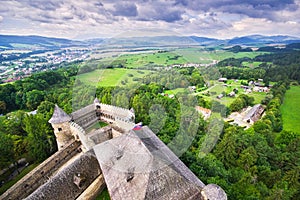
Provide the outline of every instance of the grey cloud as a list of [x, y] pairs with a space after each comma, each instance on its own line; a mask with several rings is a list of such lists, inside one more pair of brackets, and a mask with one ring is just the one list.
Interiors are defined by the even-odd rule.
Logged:
[[159, 20], [169, 22], [174, 22], [182, 20], [182, 14], [185, 13], [185, 10], [177, 7], [172, 7], [172, 5], [168, 5], [170, 4], [159, 2], [161, 3], [151, 4], [153, 5], [142, 4], [140, 5], [139, 10], [141, 10], [139, 13], [139, 20], [146, 21], [154, 21]]
[[43, 15], [38, 16], [31, 15], [27, 16], [27, 18], [33, 21], [43, 23], [54, 23], [55, 19], [47, 17], [48, 16], [41, 16]]
[[173, 22], [178, 21], [182, 19], [181, 14], [184, 12], [174, 11], [169, 11], [163, 10], [163, 12], [161, 13], [157, 13], [157, 15], [152, 17], [156, 20], [160, 20], [168, 22]]
[[297, 10], [297, 5], [294, 0], [253, 0], [249, 1], [241, 0], [229, 0], [225, 1], [221, 0], [208, 1], [204, 2], [200, 1], [180, 0], [176, 0], [173, 6], [180, 6], [185, 7], [192, 10], [208, 12], [209, 11], [217, 11], [229, 13], [233, 13], [242, 14], [251, 17], [258, 18], [263, 17], [268, 18], [272, 18], [272, 13], [276, 11], [285, 10]]
[[242, 0], [225, 0], [227, 1], [221, 0], [208, 1], [204, 2], [202, 1], [182, 0], [176, 0], [174, 4], [175, 5], [181, 5], [185, 7], [189, 7], [191, 9], [200, 9], [206, 11], [210, 10], [211, 9], [219, 9], [225, 6], [236, 5], [243, 5], [243, 4], [251, 6], [255, 8], [259, 8], [262, 6], [267, 6], [273, 9], [277, 10], [284, 9], [289, 6], [292, 5], [296, 6], [296, 4], [294, 0], [279, 0], [281, 1], [275, 0], [252, 0], [248, 1]]
[[[48, 1], [40, 0], [32, 0], [34, 1], [29, 0], [28, 2], [27, 0], [28, 5], [30, 5], [30, 6], [38, 9], [47, 11], [54, 10], [55, 10], [60, 7], [63, 3], [63, 1], [53, 0], [52, 1], [46, 0]], [[25, 0], [24, 2], [26, 2]]]
[[118, 4], [118, 2], [114, 4], [114, 8], [113, 15], [118, 16], [134, 17], [138, 15], [137, 7], [135, 3], [123, 2], [119, 2]]
[[94, 5], [97, 7], [103, 7], [103, 4], [100, 2], [96, 2]]

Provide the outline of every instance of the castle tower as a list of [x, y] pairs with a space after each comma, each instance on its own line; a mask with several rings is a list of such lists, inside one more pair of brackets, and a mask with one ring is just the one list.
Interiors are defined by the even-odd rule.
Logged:
[[58, 147], [58, 150], [62, 149], [69, 141], [73, 139], [73, 135], [72, 135], [69, 122], [71, 121], [71, 117], [66, 113], [57, 105], [55, 105], [54, 111], [52, 116], [50, 120], [47, 122], [51, 123], [52, 126], [54, 130], [54, 134], [55, 134]]
[[96, 115], [100, 121], [101, 113], [101, 108], [99, 99], [96, 97], [94, 100], [95, 109], [96, 111]]

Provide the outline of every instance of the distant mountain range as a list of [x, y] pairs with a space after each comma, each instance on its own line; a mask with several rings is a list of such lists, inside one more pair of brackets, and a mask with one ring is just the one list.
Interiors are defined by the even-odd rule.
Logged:
[[38, 36], [26, 36], [6, 35], [0, 35], [0, 48], [17, 49], [56, 49], [66, 47], [75, 46], [79, 45], [80, 46], [85, 44], [84, 42], [66, 39], [60, 38], [54, 38]]
[[268, 45], [283, 44], [300, 43], [300, 38], [296, 37], [286, 36], [282, 35], [274, 36], [252, 35], [249, 36], [237, 37], [230, 39], [219, 39], [203, 37], [193, 36], [161, 36], [135, 37], [113, 38], [106, 39], [102, 38], [98, 38], [87, 40], [82, 41], [65, 39], [59, 38], [54, 38], [38, 36], [26, 36], [4, 35], [0, 35], [0, 49], [59, 49], [61, 48], [78, 46], [85, 47], [95, 46], [100, 47], [143, 47], [156, 46], [154, 47], [163, 46], [190, 46], [194, 45], [211, 46], [232, 46], [236, 45], [253, 46], [251, 47]]
[[238, 37], [228, 40], [228, 44], [232, 44], [247, 45], [269, 44], [285, 44], [298, 43], [300, 42], [300, 38], [289, 36], [285, 36], [281, 35], [273, 36], [253, 35], [249, 36]]

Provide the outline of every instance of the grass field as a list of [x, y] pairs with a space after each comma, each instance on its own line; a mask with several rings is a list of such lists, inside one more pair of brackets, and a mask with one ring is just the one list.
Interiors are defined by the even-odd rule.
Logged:
[[135, 78], [141, 78], [151, 73], [151, 71], [147, 70], [126, 69], [124, 68], [115, 68], [113, 69], [106, 69], [96, 70], [91, 72], [78, 75], [77, 78], [84, 83], [89, 85], [98, 86], [103, 86], [103, 87], [120, 85], [123, 80], [127, 85], [133, 83]]
[[125, 63], [126, 67], [132, 68], [141, 67], [145, 66], [149, 64], [154, 64], [166, 66], [174, 64], [182, 64], [187, 63], [187, 60], [186, 60], [181, 56], [171, 52], [164, 52], [160, 53], [156, 52], [157, 53], [132, 54], [122, 55], [116, 60], [123, 60], [127, 61]]
[[300, 118], [300, 86], [291, 86], [291, 88], [286, 92], [284, 102], [282, 106], [281, 105], [281, 109], [283, 124], [283, 129], [288, 131], [292, 131], [300, 133], [300, 124], [299, 126]]
[[263, 62], [242, 62], [242, 65], [245, 66], [252, 68], [260, 67], [258, 66]]
[[[110, 62], [123, 63], [126, 67], [131, 68], [143, 67], [152, 64], [167, 66], [176, 64], [193, 63], [198, 63], [207, 64], [212, 63], [213, 60], [218, 60], [218, 61], [226, 59], [231, 57], [236, 58], [240, 58], [245, 57], [254, 58], [255, 56], [263, 54], [265, 52], [243, 52], [235, 53], [227, 51], [221, 50], [216, 50], [208, 51], [202, 48], [183, 48], [179, 49], [173, 50], [166, 52], [157, 52], [134, 54], [123, 54], [118, 57], [102, 59], [101, 61]], [[259, 65], [259, 63], [254, 63], [255, 67]]]

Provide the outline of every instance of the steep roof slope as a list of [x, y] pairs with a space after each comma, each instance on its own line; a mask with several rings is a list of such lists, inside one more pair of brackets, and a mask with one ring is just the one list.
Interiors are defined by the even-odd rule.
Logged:
[[112, 199], [153, 199], [157, 200], [162, 199], [201, 199], [201, 189], [205, 186], [179, 159], [165, 144], [161, 142], [151, 130], [147, 127], [143, 127], [140, 131], [130, 131], [129, 133], [95, 146], [94, 150], [101, 167], [110, 195]]
[[71, 117], [57, 105], [55, 105], [54, 111], [52, 116], [50, 120], [47, 122], [51, 123], [56, 124], [67, 122], [69, 122], [71, 119]]

